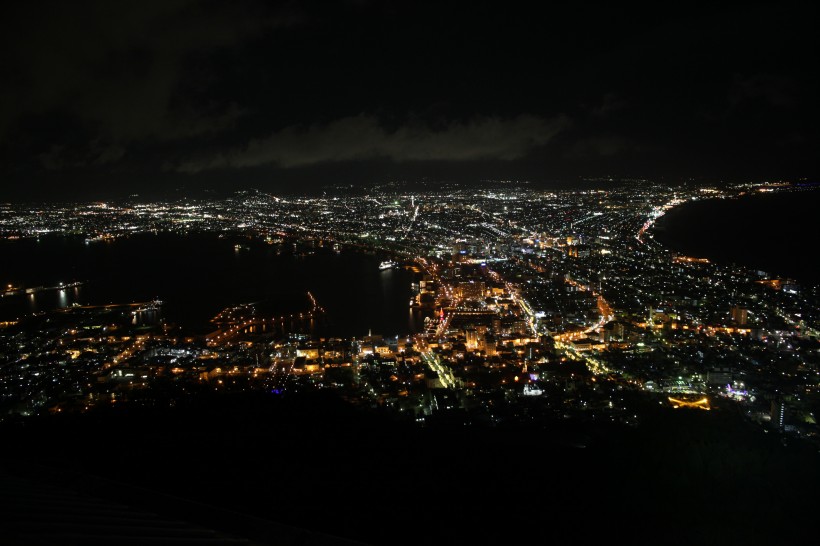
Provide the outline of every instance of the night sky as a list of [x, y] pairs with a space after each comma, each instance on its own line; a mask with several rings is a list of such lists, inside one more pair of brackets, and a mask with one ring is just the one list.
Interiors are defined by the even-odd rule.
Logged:
[[517, 179], [542, 184], [570, 184], [583, 177], [630, 176], [669, 180], [748, 180], [814, 178], [818, 171], [818, 72], [816, 67], [815, 22], [808, 7], [762, 4], [714, 8], [656, 3], [654, 10], [586, 4], [532, 12], [514, 3], [397, 2], [355, 1], [327, 3], [242, 1], [144, 0], [113, 2], [20, 2], [4, 7], [0, 35], [0, 201], [84, 199], [220, 194], [251, 187], [274, 192], [307, 191], [338, 183], [358, 185], [393, 180], [448, 180]]

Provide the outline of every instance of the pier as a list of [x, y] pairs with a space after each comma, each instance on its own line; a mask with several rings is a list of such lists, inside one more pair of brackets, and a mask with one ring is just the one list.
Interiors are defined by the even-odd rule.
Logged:
[[24, 287], [14, 287], [8, 284], [8, 288], [2, 292], [2, 297], [10, 297], [27, 294], [34, 294], [49, 291], [58, 291], [81, 286], [83, 283], [80, 281], [75, 281], [70, 283], [60, 283], [59, 285], [46, 287], [44, 286]]
[[[247, 317], [240, 315], [238, 320], [229, 322], [225, 319], [231, 315], [231, 309], [224, 310], [211, 321], [222, 325], [219, 329], [206, 335], [205, 339], [209, 346], [215, 346], [235, 340], [243, 334], [257, 334], [280, 328], [295, 321], [311, 320], [326, 312], [324, 308], [320, 306], [311, 292], [306, 292], [311, 304], [311, 309], [304, 312], [292, 313], [269, 317], [255, 316]], [[253, 312], [252, 305], [245, 305], [233, 309], [240, 309], [247, 312]]]

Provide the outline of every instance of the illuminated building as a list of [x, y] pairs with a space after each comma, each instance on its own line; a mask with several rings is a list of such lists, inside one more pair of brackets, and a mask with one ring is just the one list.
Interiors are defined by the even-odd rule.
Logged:
[[731, 317], [733, 322], [740, 326], [746, 325], [748, 318], [748, 309], [736, 305], [731, 308]]
[[785, 426], [786, 408], [786, 404], [780, 397], [772, 401], [770, 414], [772, 426], [779, 430], [783, 430]]
[[478, 342], [479, 336], [476, 330], [471, 328], [471, 329], [466, 330], [465, 334], [466, 340], [466, 345], [467, 349], [473, 350], [478, 347]]
[[460, 297], [464, 299], [468, 299], [477, 300], [483, 298], [485, 293], [485, 283], [482, 281], [471, 280], [458, 283], [457, 287]]
[[706, 383], [710, 385], [726, 385], [732, 383], [732, 370], [728, 367], [719, 367], [707, 371], [706, 379]]

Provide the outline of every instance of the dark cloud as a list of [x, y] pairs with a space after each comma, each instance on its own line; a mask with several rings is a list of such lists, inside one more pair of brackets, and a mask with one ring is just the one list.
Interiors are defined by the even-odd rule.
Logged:
[[99, 167], [118, 162], [126, 153], [126, 149], [122, 146], [114, 144], [107, 144], [100, 141], [93, 141], [87, 144], [83, 143], [77, 146], [71, 146], [63, 144], [52, 145], [48, 150], [39, 154], [38, 158], [42, 167], [47, 170], [53, 171], [80, 168], [90, 165]]
[[586, 159], [598, 157], [609, 157], [639, 152], [646, 151], [649, 146], [637, 142], [628, 138], [613, 136], [596, 136], [598, 137], [583, 138], [576, 141], [566, 155], [571, 158], [582, 159]]
[[590, 109], [589, 114], [592, 117], [605, 118], [621, 111], [628, 107], [627, 101], [614, 93], [608, 92], [610, 93], [605, 93], [598, 104]]
[[521, 158], [533, 149], [546, 144], [557, 134], [571, 124], [566, 116], [559, 116], [549, 120], [525, 114], [508, 120], [497, 117], [480, 117], [464, 123], [452, 122], [437, 131], [422, 123], [412, 123], [393, 130], [385, 129], [375, 117], [360, 115], [340, 119], [321, 125], [287, 127], [264, 138], [253, 140], [241, 148], [204, 158], [184, 161], [177, 167], [180, 172], [194, 173], [209, 169], [269, 165], [287, 168], [308, 166], [313, 164], [356, 160], [387, 159], [397, 162], [426, 161], [448, 161], [465, 162], [490, 159], [509, 161]]
[[763, 105], [780, 109], [794, 107], [797, 102], [797, 87], [791, 77], [769, 73], [758, 73], [747, 76], [735, 75], [733, 84], [729, 91], [729, 102], [733, 110], [757, 102]]
[[16, 123], [29, 115], [48, 115], [54, 112], [71, 117], [77, 125], [94, 129], [100, 137], [121, 142], [149, 138], [163, 140], [181, 139], [218, 131], [232, 125], [244, 111], [234, 103], [200, 105], [177, 95], [186, 75], [186, 63], [192, 56], [239, 45], [266, 31], [298, 22], [298, 15], [289, 10], [255, 10], [256, 3], [206, 3], [194, 0], [168, 0], [160, 2], [141, 1], [73, 3], [59, 2], [49, 4], [47, 9], [37, 3], [29, 3], [17, 8], [3, 26], [4, 67], [12, 76], [3, 87], [0, 109], [0, 138], [8, 138]]
[[133, 184], [206, 184], [243, 185], [252, 179], [321, 184], [343, 171], [345, 180], [413, 176], [459, 178], [494, 176], [536, 179], [573, 178], [602, 173], [678, 176], [812, 176], [818, 166], [820, 80], [813, 56], [814, 20], [807, 8], [761, 3], [683, 10], [670, 17], [667, 8], [585, 3], [530, 10], [481, 3], [358, 1], [320, 3], [256, 0], [143, 0], [63, 2], [45, 0], [8, 5], [0, 24], [0, 174], [6, 182], [0, 198], [67, 184], [80, 195], [87, 183], [89, 196], [107, 184], [130, 195]]

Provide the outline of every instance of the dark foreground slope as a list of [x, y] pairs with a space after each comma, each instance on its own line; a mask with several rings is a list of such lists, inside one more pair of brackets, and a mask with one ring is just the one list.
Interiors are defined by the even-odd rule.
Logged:
[[[729, 411], [703, 412], [662, 410], [647, 414], [638, 428], [584, 424], [567, 421], [483, 428], [447, 424], [422, 428], [375, 413], [356, 410], [329, 394], [285, 399], [250, 394], [202, 398], [187, 407], [161, 411], [108, 410], [92, 414], [43, 418], [3, 426], [3, 471], [131, 507], [265, 544], [313, 543], [287, 530], [297, 528], [374, 544], [466, 543], [479, 544], [565, 544], [618, 539], [645, 544], [753, 544], [798, 542], [811, 528], [817, 507], [818, 457], [814, 451], [802, 446], [783, 446], [779, 439], [753, 427]], [[277, 523], [286, 526], [275, 540], [270, 536]]]

